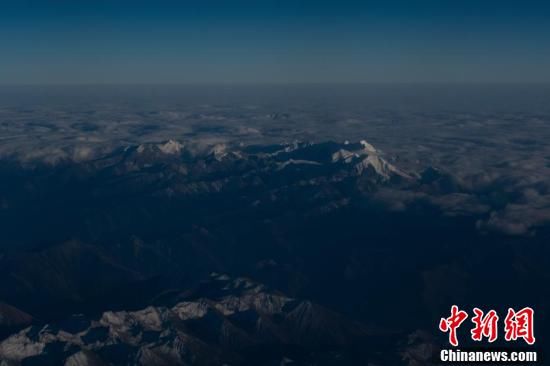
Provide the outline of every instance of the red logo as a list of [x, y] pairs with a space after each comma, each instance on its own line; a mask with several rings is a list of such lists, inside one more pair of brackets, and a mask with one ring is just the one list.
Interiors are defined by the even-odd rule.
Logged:
[[515, 341], [519, 338], [523, 338], [529, 345], [535, 344], [534, 329], [534, 309], [527, 307], [517, 312], [509, 307], [505, 322], [505, 337], [506, 341]]
[[451, 309], [451, 316], [445, 319], [441, 317], [439, 328], [442, 332], [449, 332], [449, 343], [454, 346], [458, 346], [457, 330], [464, 321], [468, 318], [468, 314], [462, 310], [458, 310], [458, 306], [453, 305]]
[[[534, 309], [527, 307], [517, 311], [510, 308], [504, 321], [505, 340], [509, 342], [522, 338], [527, 344], [531, 345], [535, 343], [534, 328]], [[495, 310], [491, 310], [486, 313], [478, 308], [473, 308], [474, 315], [471, 320], [474, 325], [470, 332], [472, 340], [479, 342], [486, 338], [490, 344], [498, 339], [498, 327], [499, 317]], [[468, 313], [460, 309], [454, 304], [451, 308], [451, 315], [447, 318], [441, 318], [439, 324], [439, 329], [443, 332], [449, 332], [449, 343], [453, 346], [458, 346], [458, 341], [457, 330], [468, 317]]]
[[484, 317], [484, 312], [478, 308], [474, 308], [475, 315], [472, 319], [472, 321], [475, 325], [474, 329], [471, 330], [471, 336], [472, 340], [477, 341], [481, 341], [485, 336], [491, 344], [493, 342], [498, 338], [498, 329], [497, 325], [499, 318], [495, 310], [491, 310]]

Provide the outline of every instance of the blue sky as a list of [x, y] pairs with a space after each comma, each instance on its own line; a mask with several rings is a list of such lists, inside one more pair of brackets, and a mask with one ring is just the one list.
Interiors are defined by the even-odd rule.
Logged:
[[3, 1], [0, 8], [0, 84], [78, 83], [258, 83], [389, 82], [550, 82], [550, 6], [548, 1], [439, 0], [333, 1], [241, 1], [237, 0], [157, 1], [87, 1], [22, 1]]

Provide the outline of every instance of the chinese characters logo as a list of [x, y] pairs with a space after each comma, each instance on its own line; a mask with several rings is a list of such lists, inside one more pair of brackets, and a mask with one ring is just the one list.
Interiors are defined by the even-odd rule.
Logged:
[[[534, 310], [528, 306], [518, 311], [509, 307], [504, 323], [504, 337], [507, 342], [523, 339], [527, 344], [531, 345], [535, 343], [534, 328]], [[499, 316], [495, 310], [491, 310], [486, 313], [482, 310], [474, 307], [471, 321], [474, 325], [470, 332], [472, 340], [480, 342], [485, 338], [490, 344], [498, 339], [498, 330]], [[457, 334], [457, 330], [469, 317], [468, 313], [453, 305], [450, 316], [446, 318], [441, 318], [439, 325], [439, 329], [449, 335], [449, 343], [456, 347], [459, 343]]]

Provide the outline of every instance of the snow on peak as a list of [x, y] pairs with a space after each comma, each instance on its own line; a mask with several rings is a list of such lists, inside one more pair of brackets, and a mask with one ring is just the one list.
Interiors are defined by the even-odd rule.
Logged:
[[369, 155], [355, 166], [358, 174], [362, 174], [364, 171], [370, 167], [379, 175], [385, 179], [390, 179], [392, 175], [397, 175], [409, 179], [412, 177], [386, 161], [382, 158], [373, 154]]
[[365, 151], [373, 153], [377, 153], [378, 152], [374, 146], [369, 143], [365, 140], [361, 140], [360, 143]]
[[354, 158], [358, 157], [358, 154], [355, 153], [344, 149], [341, 149], [336, 152], [332, 154], [332, 162], [334, 163], [342, 161], [346, 163], [350, 163]]
[[290, 165], [322, 165], [318, 162], [309, 160], [296, 159], [298, 160], [292, 159], [288, 159], [290, 160], [280, 163], [278, 163], [278, 170], [281, 170], [285, 168]]
[[167, 141], [162, 143], [147, 143], [139, 145], [136, 150], [138, 154], [142, 154], [147, 152], [152, 153], [159, 150], [162, 154], [169, 155], [175, 155], [180, 154], [184, 147], [184, 144], [182, 144], [177, 141], [171, 139]]
[[211, 147], [209, 151], [209, 155], [214, 157], [214, 160], [221, 161], [227, 158], [232, 158], [243, 159], [243, 154], [238, 150], [232, 150], [231, 147], [224, 143], [220, 143]]
[[214, 156], [215, 159], [220, 161], [221, 160], [228, 154], [228, 146], [225, 144], [221, 143], [213, 146], [210, 151], [210, 154]]
[[184, 146], [184, 145], [174, 140], [170, 139], [165, 143], [157, 145], [160, 150], [165, 154], [169, 154], [173, 155], [178, 154], [180, 153]]

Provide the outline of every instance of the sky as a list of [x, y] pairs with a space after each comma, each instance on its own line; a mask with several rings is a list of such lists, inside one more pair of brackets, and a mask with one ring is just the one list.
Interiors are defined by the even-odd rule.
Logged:
[[243, 0], [135, 1], [117, 0], [59, 0], [43, 1], [8, 0], [0, 2], [0, 84], [108, 84], [223, 83], [550, 83], [550, 2], [543, 0], [381, 0], [377, 1]]

